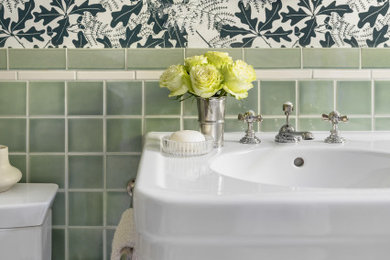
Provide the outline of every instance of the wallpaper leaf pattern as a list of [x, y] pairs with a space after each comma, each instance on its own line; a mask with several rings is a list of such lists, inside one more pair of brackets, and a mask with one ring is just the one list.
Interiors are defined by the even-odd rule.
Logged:
[[389, 26], [390, 22], [390, 0], [300, 0], [294, 1], [272, 0], [0, 0], [0, 47], [29, 48], [56, 48], [60, 47], [77, 48], [167, 48], [204, 47], [215, 48], [234, 47], [276, 47], [388, 47], [390, 38]]

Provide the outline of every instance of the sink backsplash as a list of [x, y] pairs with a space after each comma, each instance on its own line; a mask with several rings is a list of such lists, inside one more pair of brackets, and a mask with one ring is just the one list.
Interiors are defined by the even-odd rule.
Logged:
[[[330, 130], [330, 124], [321, 120], [320, 115], [336, 109], [350, 117], [350, 122], [339, 125], [342, 131], [370, 130], [379, 131], [390, 129], [390, 49], [376, 47], [387, 47], [390, 41], [384, 13], [388, 8], [388, 1], [288, 1], [274, 0], [254, 1], [250, 0], [150, 1], [89, 0], [69, 1], [50, 1], [36, 0], [8, 2], [0, 0], [0, 24], [8, 28], [0, 27], [0, 88], [0, 143], [9, 146], [11, 162], [23, 172], [23, 182], [53, 182], [61, 186], [53, 207], [53, 259], [109, 259], [113, 234], [122, 212], [130, 203], [125, 187], [128, 180], [136, 176], [142, 145], [142, 136], [149, 131], [174, 131], [180, 129], [197, 129], [196, 103], [190, 100], [181, 103], [167, 98], [168, 90], [157, 87], [159, 75], [169, 65], [183, 62], [185, 57], [203, 53], [210, 48], [229, 52], [234, 59], [243, 59], [255, 67], [258, 79], [248, 98], [240, 102], [230, 98], [227, 103], [226, 131], [244, 131], [245, 125], [236, 119], [238, 113], [251, 109], [264, 116], [264, 122], [256, 129], [260, 131], [277, 131], [284, 121], [282, 102], [291, 101], [296, 105], [292, 120], [298, 130]], [[303, 13], [299, 20], [292, 17], [294, 13]]]

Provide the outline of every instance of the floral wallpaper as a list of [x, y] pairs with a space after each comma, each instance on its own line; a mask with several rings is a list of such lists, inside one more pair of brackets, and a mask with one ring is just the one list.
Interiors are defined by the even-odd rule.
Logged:
[[390, 38], [389, 31], [390, 17], [389, 0], [262, 0], [0, 0], [0, 47], [29, 48], [35, 47], [42, 48], [62, 47], [75, 48], [109, 48], [124, 47], [129, 48], [224, 47], [315, 47], [387, 47]]

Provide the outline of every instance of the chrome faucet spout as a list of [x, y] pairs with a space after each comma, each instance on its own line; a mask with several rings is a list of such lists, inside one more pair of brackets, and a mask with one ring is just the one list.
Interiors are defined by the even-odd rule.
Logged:
[[307, 131], [299, 131], [291, 133], [294, 135], [301, 136], [303, 140], [312, 140], [314, 139], [314, 135], [311, 132]]
[[295, 131], [294, 127], [289, 123], [289, 117], [293, 110], [293, 104], [290, 102], [285, 102], [283, 105], [283, 110], [286, 116], [286, 124], [283, 125], [280, 129], [278, 133], [275, 137], [275, 142], [282, 143], [292, 143], [299, 142], [301, 139], [306, 140], [310, 140], [314, 139], [314, 137], [312, 133], [307, 131]]

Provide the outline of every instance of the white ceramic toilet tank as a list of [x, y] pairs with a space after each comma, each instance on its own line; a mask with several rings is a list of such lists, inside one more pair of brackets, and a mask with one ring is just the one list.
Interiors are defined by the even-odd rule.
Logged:
[[0, 260], [51, 260], [51, 206], [58, 188], [57, 184], [17, 184], [9, 190], [0, 194]]

